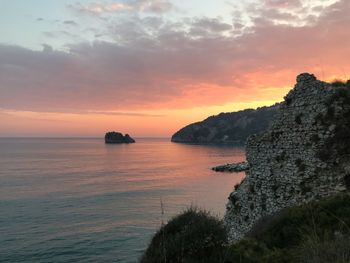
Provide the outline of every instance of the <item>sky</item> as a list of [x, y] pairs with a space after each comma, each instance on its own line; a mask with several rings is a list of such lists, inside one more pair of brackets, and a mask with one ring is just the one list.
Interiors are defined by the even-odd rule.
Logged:
[[326, 81], [350, 78], [350, 1], [346, 0], [115, 0], [0, 0], [0, 137], [18, 136], [59, 137], [90, 137], [103, 136], [105, 132], [113, 130], [128, 133], [135, 137], [169, 137], [181, 127], [219, 113], [271, 105], [282, 100], [295, 83], [296, 76], [303, 72], [309, 72]]

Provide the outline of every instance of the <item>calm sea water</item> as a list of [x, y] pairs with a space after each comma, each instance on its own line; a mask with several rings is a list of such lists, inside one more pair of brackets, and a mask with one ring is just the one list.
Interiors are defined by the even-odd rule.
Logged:
[[235, 185], [243, 178], [243, 174], [220, 174], [212, 172], [209, 168], [215, 165], [244, 160], [244, 150], [240, 148], [175, 144], [166, 139], [139, 139], [135, 145], [105, 145], [101, 139], [10, 139], [0, 138], [0, 262], [137, 262], [151, 237], [161, 224], [161, 210], [160, 199], [164, 202], [165, 219], [170, 218], [190, 205], [195, 205], [212, 211], [220, 216], [224, 214], [227, 197]]

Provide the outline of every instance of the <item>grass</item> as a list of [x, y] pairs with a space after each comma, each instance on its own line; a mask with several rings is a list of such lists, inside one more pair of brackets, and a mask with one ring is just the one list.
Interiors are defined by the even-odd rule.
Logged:
[[[296, 262], [323, 263], [330, 262], [341, 263], [350, 262], [350, 195], [345, 193], [320, 201], [288, 209], [269, 217], [263, 218], [247, 236], [246, 238], [234, 244], [228, 245], [226, 232], [222, 221], [207, 212], [194, 208], [190, 208], [171, 220], [156, 233], [143, 257], [140, 262], [169, 263], [173, 262], [194, 263], [198, 262], [219, 263], [292, 263]], [[162, 249], [165, 245], [166, 250]]]
[[325, 237], [321, 238], [317, 236], [310, 235], [303, 241], [298, 250], [297, 260], [302, 263], [327, 263], [331, 262], [338, 263], [350, 263], [350, 236], [341, 235], [334, 237]]

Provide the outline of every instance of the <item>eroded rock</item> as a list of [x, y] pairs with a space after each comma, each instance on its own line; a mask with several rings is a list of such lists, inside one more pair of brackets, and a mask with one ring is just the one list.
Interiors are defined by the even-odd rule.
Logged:
[[346, 87], [336, 87], [316, 79], [313, 75], [305, 73], [298, 76], [296, 85], [287, 95], [269, 129], [262, 134], [250, 136], [246, 144], [246, 157], [250, 168], [246, 178], [236, 190], [232, 192], [229, 198], [225, 220], [229, 233], [230, 241], [237, 241], [246, 235], [259, 220], [266, 216], [272, 215], [281, 210], [286, 208], [316, 200], [345, 191], [350, 188], [348, 167], [350, 163], [350, 89]]

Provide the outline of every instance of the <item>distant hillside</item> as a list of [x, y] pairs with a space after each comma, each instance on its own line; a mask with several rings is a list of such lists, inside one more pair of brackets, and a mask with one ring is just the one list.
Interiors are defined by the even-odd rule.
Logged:
[[249, 136], [255, 134], [263, 132], [267, 129], [277, 110], [280, 104], [276, 104], [269, 107], [262, 107], [255, 110], [251, 109], [248, 109], [236, 112], [228, 113], [221, 113], [218, 115], [209, 117], [203, 121], [191, 124], [181, 129], [173, 135], [171, 141], [181, 143], [197, 143], [201, 144], [214, 143], [228, 143], [243, 144]]

